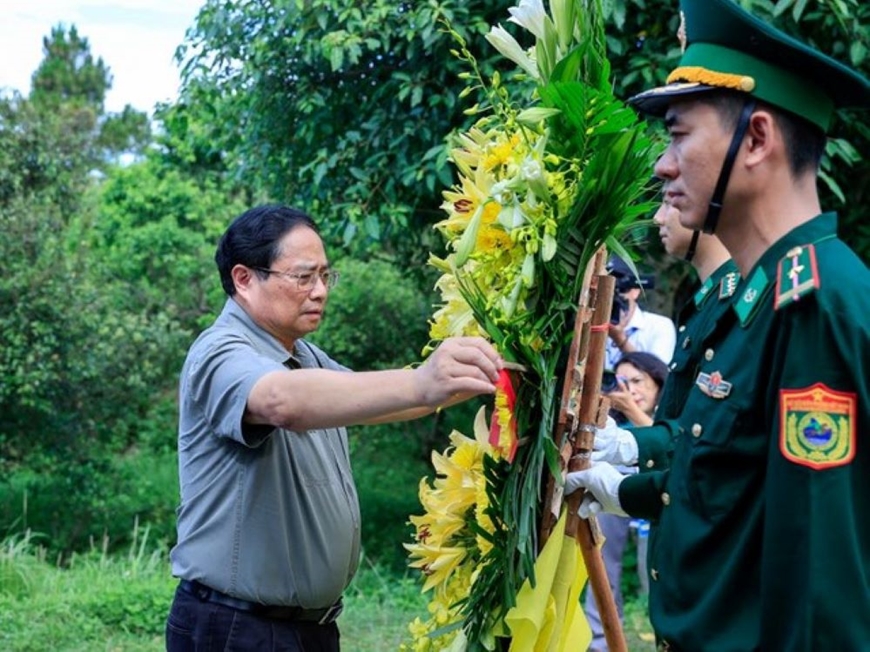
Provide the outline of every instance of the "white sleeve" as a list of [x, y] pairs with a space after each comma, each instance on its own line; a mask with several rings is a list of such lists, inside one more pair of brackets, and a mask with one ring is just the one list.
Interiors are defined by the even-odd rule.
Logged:
[[672, 360], [676, 343], [676, 329], [672, 320], [662, 315], [655, 315], [655, 328], [652, 329], [655, 335], [650, 343], [649, 352], [654, 354], [668, 365]]

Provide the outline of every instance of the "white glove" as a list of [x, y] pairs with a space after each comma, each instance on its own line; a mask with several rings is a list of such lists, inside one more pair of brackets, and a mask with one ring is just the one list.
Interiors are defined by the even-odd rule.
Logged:
[[636, 438], [629, 431], [618, 427], [612, 418], [608, 416], [605, 428], [596, 429], [591, 456], [592, 462], [606, 462], [619, 465], [637, 465], [639, 454]]
[[571, 473], [566, 476], [564, 493], [568, 495], [580, 488], [585, 488], [587, 492], [583, 499], [579, 508], [578, 513], [581, 518], [586, 518], [601, 511], [622, 516], [628, 516], [620, 504], [618, 494], [619, 487], [625, 476], [608, 463], [595, 463], [588, 469]]

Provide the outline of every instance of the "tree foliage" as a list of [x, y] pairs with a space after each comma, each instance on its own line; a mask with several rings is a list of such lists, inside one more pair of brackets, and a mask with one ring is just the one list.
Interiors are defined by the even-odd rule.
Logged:
[[[29, 99], [17, 93], [0, 99], [0, 255], [0, 410], [0, 495], [4, 496], [0, 525], [5, 530], [21, 516], [20, 506], [52, 505], [44, 514], [30, 514], [30, 522], [54, 538], [49, 544], [86, 544], [87, 536], [104, 531], [106, 507], [113, 495], [106, 480], [117, 466], [112, 460], [141, 444], [168, 389], [190, 336], [166, 310], [143, 311], [140, 306], [121, 300], [130, 296], [127, 282], [106, 270], [106, 258], [92, 247], [83, 225], [94, 224], [94, 188], [101, 183], [93, 164], [105, 164], [95, 119], [101, 109], [106, 67], [94, 65], [84, 81], [60, 80], [63, 70], [44, 63], [35, 76], [40, 80]], [[88, 61], [86, 41], [73, 34], [73, 49], [61, 50], [77, 60]], [[53, 45], [46, 57], [59, 56]], [[66, 70], [74, 77], [81, 69]]]
[[440, 190], [451, 181], [445, 171], [444, 135], [467, 121], [456, 95], [460, 65], [450, 53], [451, 41], [442, 34], [443, 21], [449, 21], [464, 37], [479, 44], [491, 23], [504, 17], [508, 1], [429, 0], [421, 2], [306, 0], [286, 0], [272, 3], [244, 0], [232, 4], [211, 0], [201, 11], [180, 56], [185, 62], [182, 101], [202, 112], [200, 122], [210, 124], [209, 138], [225, 152], [235, 173], [270, 197], [306, 208], [325, 222], [327, 236], [359, 248], [377, 243], [383, 254], [418, 264], [438, 244], [428, 227], [439, 216]]
[[106, 93], [111, 89], [113, 81], [110, 70], [101, 57], [94, 58], [88, 39], [80, 35], [74, 24], [68, 28], [61, 24], [52, 28], [51, 34], [43, 39], [43, 59], [33, 74], [29, 100], [35, 110], [47, 116], [56, 116], [71, 123], [72, 130], [79, 135], [88, 137], [86, 148], [91, 156], [91, 166], [104, 167], [103, 163], [127, 152], [141, 154], [151, 139], [149, 117], [128, 104], [120, 113], [107, 113], [104, 108]]
[[106, 92], [111, 88], [112, 80], [109, 69], [101, 58], [95, 58], [91, 52], [88, 39], [80, 36], [77, 29], [74, 25], [67, 30], [62, 24], [51, 29], [51, 34], [43, 39], [43, 50], [44, 58], [32, 76], [31, 101], [47, 109], [58, 109], [64, 105], [87, 106], [93, 108], [95, 114], [102, 114]]
[[166, 314], [191, 331], [203, 326], [220, 307], [224, 299], [213, 258], [217, 241], [231, 220], [246, 208], [241, 201], [217, 187], [213, 181], [192, 179], [149, 158], [131, 166], [113, 169], [99, 187], [97, 209], [90, 221], [77, 225], [83, 239], [92, 249], [94, 261], [99, 261], [98, 274], [123, 283], [123, 295], [116, 298], [124, 309], [152, 314]]
[[[469, 123], [458, 102], [460, 68], [440, 27], [445, 19], [467, 40], [475, 53], [491, 51], [480, 35], [492, 24], [504, 21], [510, 1], [474, 1], [430, 0], [414, 3], [370, 2], [363, 6], [349, 0], [285, 0], [269, 4], [248, 0], [229, 3], [211, 0], [202, 9], [178, 57], [185, 62], [182, 105], [191, 137], [175, 141], [206, 145], [228, 172], [262, 195], [306, 207], [326, 223], [328, 235], [359, 250], [370, 246], [412, 268], [421, 262], [421, 253], [440, 247], [428, 228], [439, 216], [440, 192], [451, 183], [445, 164], [444, 137]], [[608, 46], [621, 98], [661, 82], [679, 58], [677, 3], [670, 12], [651, 0], [613, 0], [607, 4], [609, 13]], [[741, 0], [752, 11], [868, 73], [867, 4], [852, 0], [826, 0], [816, 3], [794, 0]], [[830, 204], [847, 206], [844, 229], [854, 246], [867, 255], [870, 245], [865, 184], [848, 183], [868, 172], [867, 162], [859, 163], [856, 143], [867, 137], [867, 129], [844, 116], [833, 135], [823, 173], [823, 186]], [[483, 61], [485, 70], [492, 72], [491, 61]]]

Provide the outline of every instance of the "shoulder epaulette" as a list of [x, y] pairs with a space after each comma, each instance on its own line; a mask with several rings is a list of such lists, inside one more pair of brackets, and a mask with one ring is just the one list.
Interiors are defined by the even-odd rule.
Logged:
[[814, 245], [808, 244], [792, 248], [778, 263], [774, 305], [775, 310], [794, 302], [799, 301], [801, 297], [813, 292], [820, 287], [820, 280], [818, 272]]

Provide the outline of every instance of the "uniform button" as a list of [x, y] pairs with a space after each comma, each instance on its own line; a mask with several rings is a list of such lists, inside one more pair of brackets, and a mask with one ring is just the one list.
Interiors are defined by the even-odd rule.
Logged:
[[654, 464], [654, 460], [651, 459], [646, 462], [646, 467], [649, 468], [653, 468], [655, 463]]
[[664, 505], [667, 506], [670, 504], [670, 495], [666, 492], [665, 492], [661, 494], [661, 499]]
[[676, 362], [672, 362], [671, 364], [670, 362], [669, 368], [670, 370], [674, 370], [676, 368], [677, 364]]
[[704, 356], [707, 361], [711, 361], [714, 357], [714, 353], [713, 349], [707, 349], [705, 352]]
[[704, 428], [700, 425], [702, 424], [694, 423], [691, 430], [694, 437], [700, 437]]
[[691, 340], [692, 339], [688, 336], [683, 340], [682, 345], [681, 345], [683, 349], [687, 349], [689, 347]]
[[686, 326], [685, 325], [681, 325], [678, 330], [679, 330], [680, 333], [684, 332], [686, 330]]
[[653, 581], [657, 581], [658, 579], [658, 573], [657, 569], [653, 568], [650, 571], [650, 576]]

